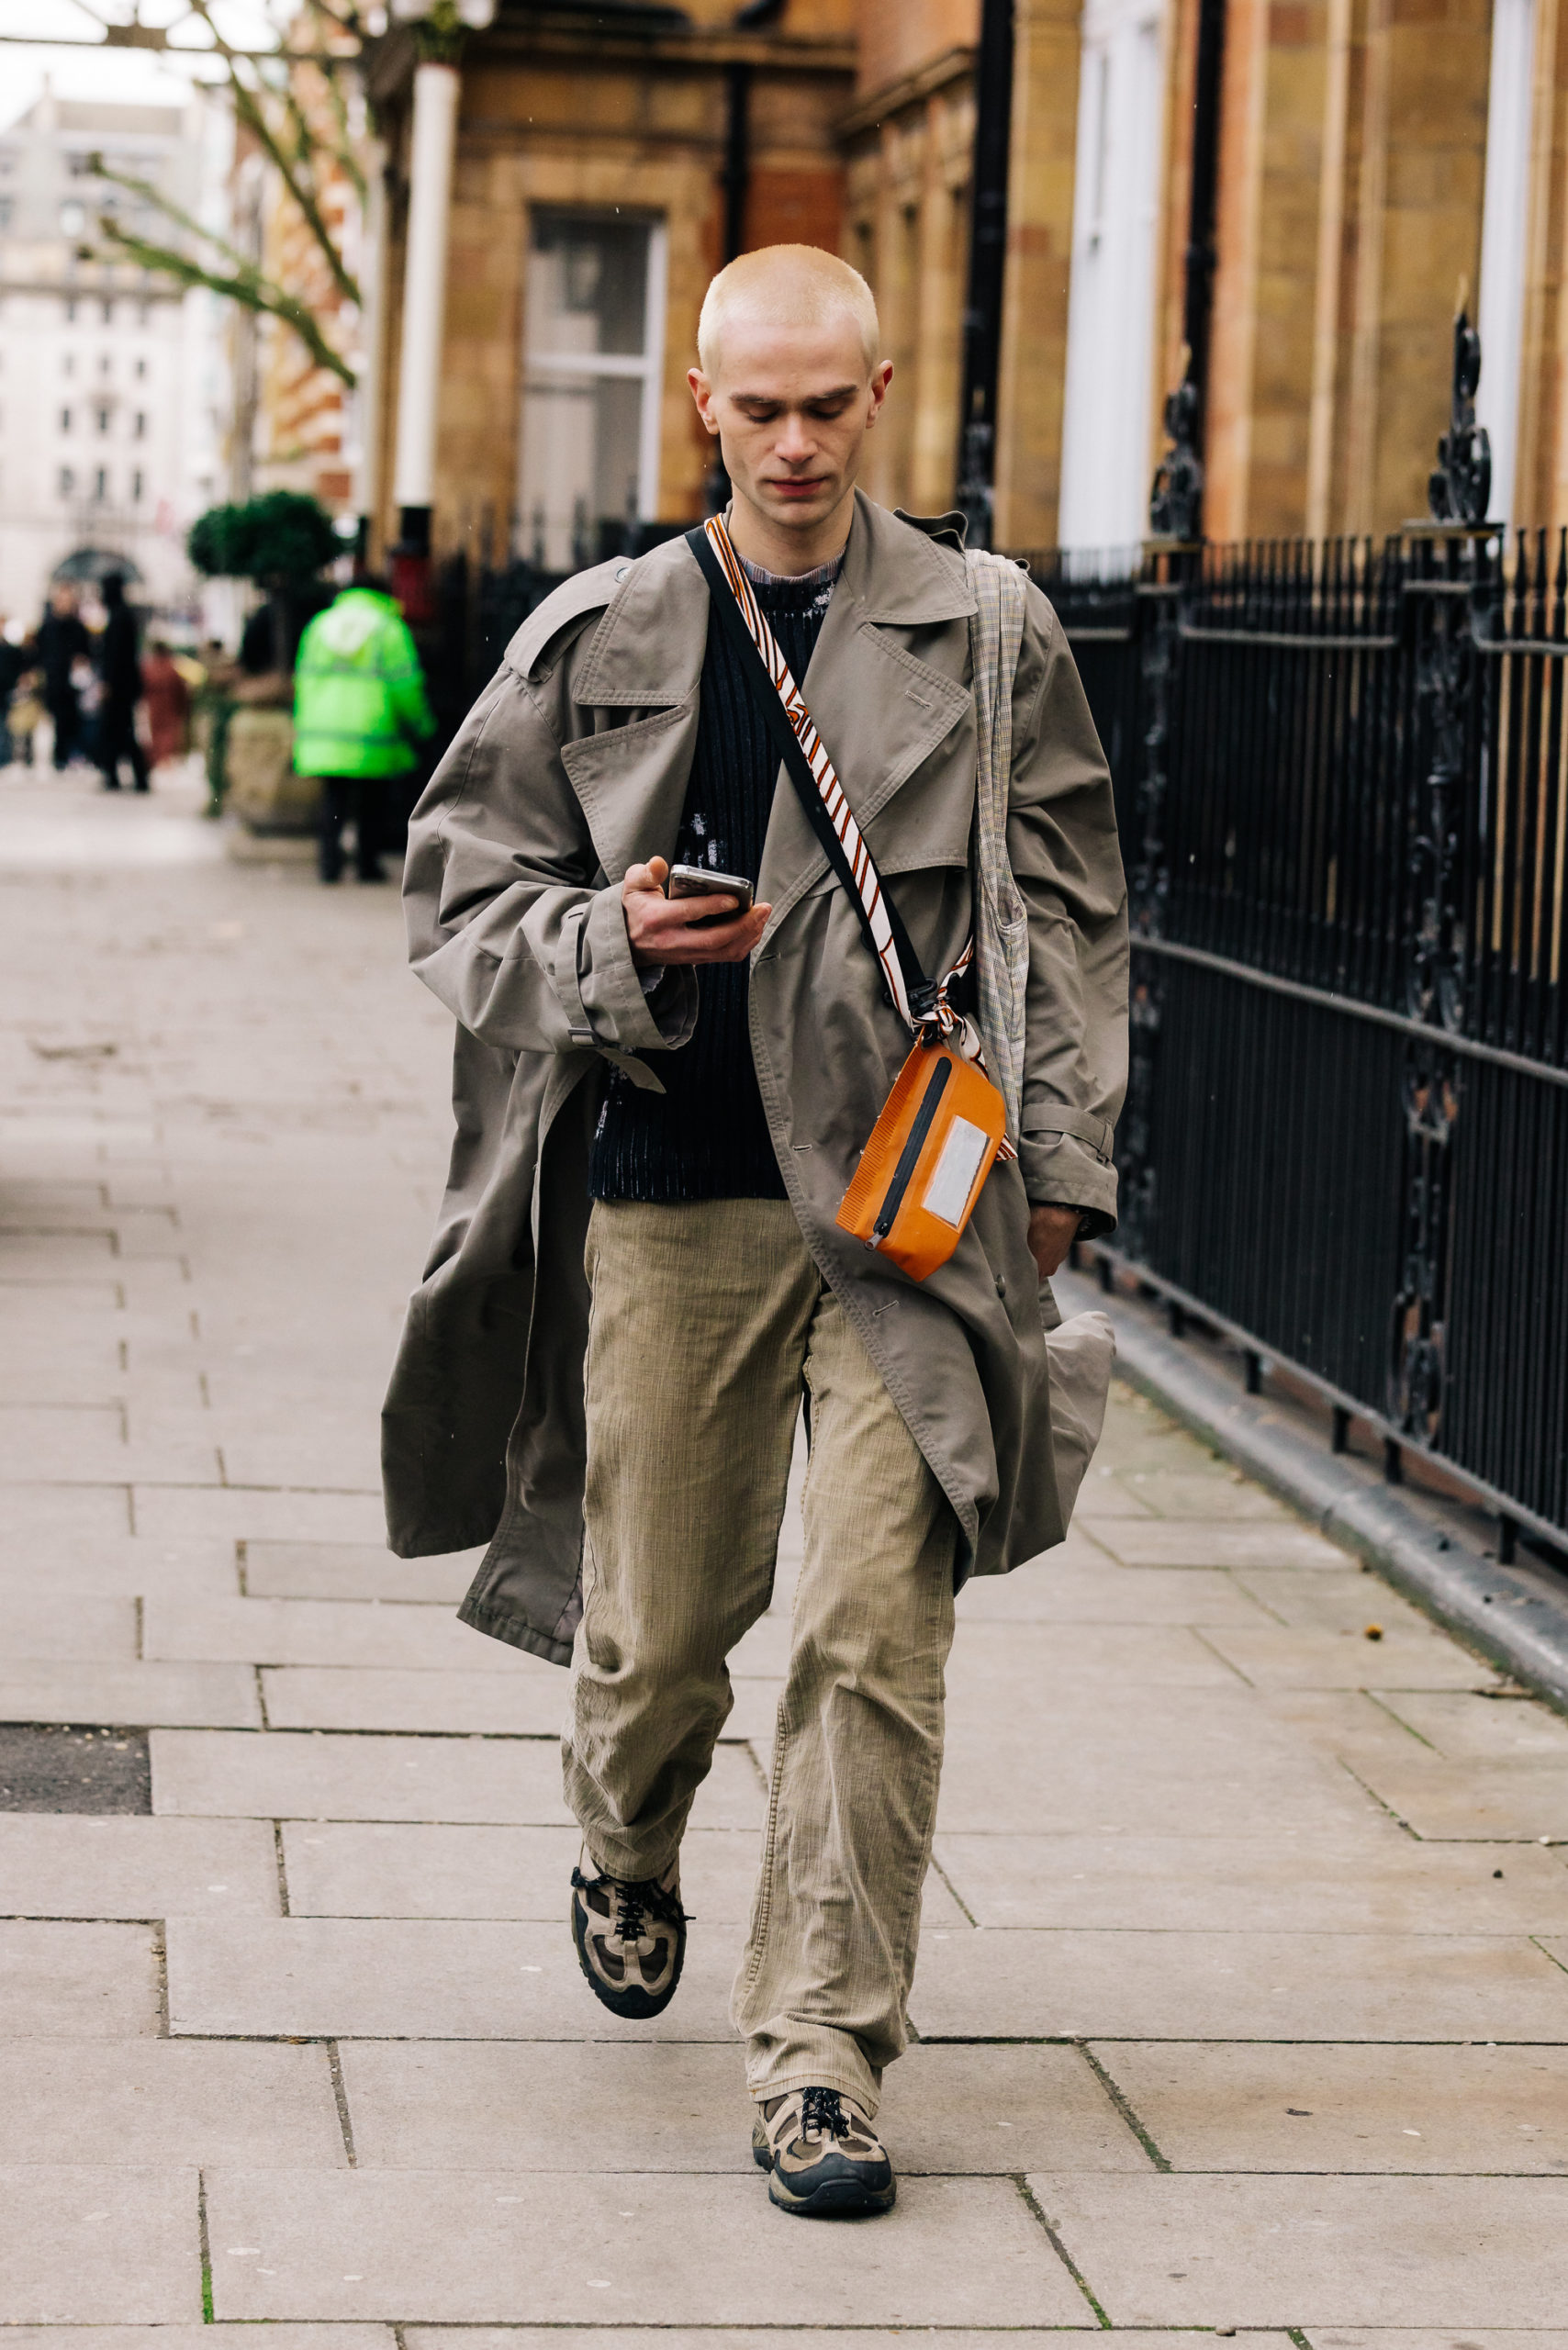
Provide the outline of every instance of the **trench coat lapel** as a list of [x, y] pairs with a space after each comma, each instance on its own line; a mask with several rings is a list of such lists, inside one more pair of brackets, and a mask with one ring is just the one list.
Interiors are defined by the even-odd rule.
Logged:
[[[865, 829], [972, 706], [969, 692], [915, 655], [904, 632], [968, 618], [977, 609], [967, 581], [926, 538], [857, 494], [846, 557], [801, 690], [857, 822]], [[770, 933], [828, 867], [794, 789], [781, 767], [763, 854], [758, 897], [773, 904]]]
[[672, 858], [695, 746], [700, 677], [707, 639], [710, 603], [704, 580], [689, 550], [677, 543], [628, 568], [594, 635], [575, 699], [580, 708], [635, 711], [639, 715], [565, 744], [561, 757], [584, 811], [602, 868], [610, 881], [622, 880], [629, 865], [655, 855]]

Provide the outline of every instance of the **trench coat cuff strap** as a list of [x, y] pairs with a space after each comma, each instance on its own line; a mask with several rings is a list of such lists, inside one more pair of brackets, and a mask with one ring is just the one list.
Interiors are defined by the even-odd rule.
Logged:
[[579, 961], [582, 931], [588, 910], [586, 906], [572, 907], [562, 921], [554, 961], [554, 978], [556, 992], [565, 1011], [570, 1040], [574, 1046], [595, 1047], [600, 1043], [583, 1002]]
[[599, 891], [584, 911], [577, 957], [581, 993], [594, 1044], [622, 1053], [674, 1049], [688, 1042], [696, 1025], [698, 1004], [696, 976], [688, 967], [668, 967], [652, 992], [644, 991], [643, 974], [633, 960], [619, 888], [612, 886]]
[[1025, 1131], [1019, 1143], [1019, 1163], [1029, 1204], [1055, 1204], [1078, 1206], [1083, 1217], [1079, 1237], [1085, 1238], [1103, 1237], [1116, 1228], [1117, 1169], [1077, 1136], [1058, 1132], [1032, 1135]]

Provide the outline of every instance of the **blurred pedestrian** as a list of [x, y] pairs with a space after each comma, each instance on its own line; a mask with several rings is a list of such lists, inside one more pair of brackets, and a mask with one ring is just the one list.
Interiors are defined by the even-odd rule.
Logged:
[[148, 760], [136, 729], [136, 709], [143, 694], [136, 616], [126, 600], [124, 577], [112, 572], [104, 579], [102, 591], [106, 618], [98, 648], [98, 668], [104, 692], [97, 757], [106, 789], [118, 790], [120, 761], [129, 760], [136, 791], [146, 792], [150, 788]]
[[151, 764], [154, 768], [185, 754], [187, 744], [191, 694], [185, 675], [164, 640], [155, 639], [141, 660], [141, 677], [146, 706]]
[[294, 768], [320, 781], [322, 796], [319, 868], [323, 882], [337, 883], [344, 864], [341, 835], [347, 822], [355, 824], [357, 877], [367, 883], [383, 879], [380, 859], [389, 786], [412, 772], [435, 727], [415, 645], [397, 603], [380, 580], [368, 578], [346, 589], [308, 625], [300, 641], [296, 671]]
[[0, 736], [3, 740], [6, 762], [31, 766], [33, 759], [33, 733], [41, 711], [32, 691], [36, 655], [22, 621], [12, 618], [0, 630]]
[[80, 749], [82, 728], [79, 691], [73, 674], [77, 664], [88, 662], [91, 649], [88, 633], [78, 611], [75, 590], [66, 583], [57, 583], [52, 588], [38, 634], [38, 654], [43, 675], [43, 699], [54, 728], [52, 763], [57, 771], [64, 768]]

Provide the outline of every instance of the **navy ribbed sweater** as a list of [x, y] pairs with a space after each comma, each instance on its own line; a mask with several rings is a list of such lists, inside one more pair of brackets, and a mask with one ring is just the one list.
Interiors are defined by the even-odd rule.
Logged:
[[[590, 1157], [589, 1193], [605, 1201], [673, 1202], [739, 1197], [786, 1197], [760, 1096], [748, 1032], [749, 964], [698, 967], [699, 1018], [687, 1046], [655, 1058], [663, 1095], [638, 1089], [620, 1073], [608, 1069]], [[711, 617], [702, 673], [697, 741], [674, 861], [741, 875], [756, 883], [779, 762], [727, 636]], [[753, 576], [759, 601], [797, 682], [802, 680], [824, 618], [837, 567], [796, 580]]]

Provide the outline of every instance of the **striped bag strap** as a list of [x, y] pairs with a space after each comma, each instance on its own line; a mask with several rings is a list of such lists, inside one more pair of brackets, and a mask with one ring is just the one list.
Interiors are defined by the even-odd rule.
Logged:
[[[741, 655], [743, 672], [820, 844], [857, 913], [863, 933], [883, 972], [892, 1003], [918, 1042], [944, 1045], [984, 1069], [985, 1058], [978, 1028], [950, 1005], [949, 990], [969, 967], [975, 946], [972, 937], [939, 983], [926, 977], [896, 907], [889, 897], [828, 754], [721, 517], [713, 516], [685, 537], [708, 582], [715, 612]], [[1010, 1141], [1003, 1141], [1002, 1156], [1015, 1157]]]

